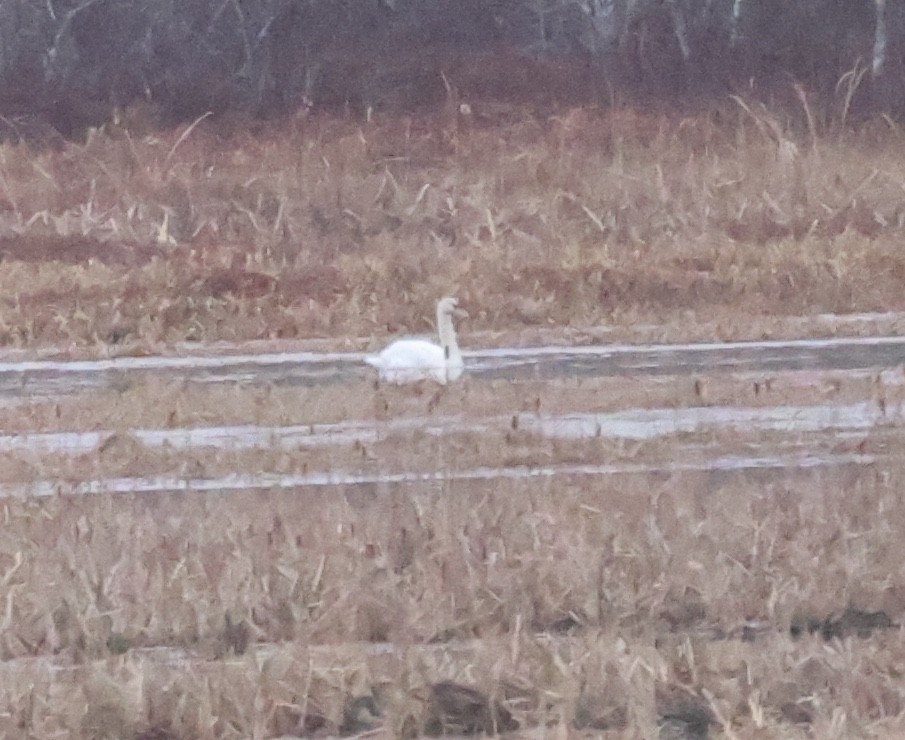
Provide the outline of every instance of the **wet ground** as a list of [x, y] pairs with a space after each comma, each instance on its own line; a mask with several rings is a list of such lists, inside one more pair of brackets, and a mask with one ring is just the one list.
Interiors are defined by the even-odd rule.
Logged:
[[[466, 353], [466, 392], [433, 387], [380, 388], [359, 353], [288, 353], [139, 357], [84, 361], [19, 361], [0, 364], [0, 394], [5, 406], [27, 415], [29, 406], [79, 397], [86, 405], [83, 431], [44, 429], [32, 433], [0, 435], [0, 495], [47, 495], [55, 493], [203, 491], [362, 485], [450, 480], [482, 480], [569, 476], [599, 476], [656, 471], [776, 469], [873, 464], [889, 455], [902, 428], [905, 408], [898, 389], [904, 385], [905, 338], [881, 337], [670, 345], [504, 348]], [[111, 404], [109, 392], [149, 382], [183, 388], [228, 388], [235, 399], [262, 388], [303, 389], [316, 395], [318, 386], [369, 398], [366, 413], [329, 424], [300, 410], [286, 411], [287, 424], [219, 424], [183, 413], [195, 423], [155, 427], [106, 428], [91, 417], [91, 410]], [[746, 391], [735, 403], [709, 400], [704, 389], [727, 378]], [[612, 394], [611, 409], [597, 411], [602, 390], [588, 385], [589, 380], [612, 378], [609, 388], [635, 386], [635, 396]], [[544, 388], [555, 389], [569, 401], [553, 411], [544, 407]], [[657, 382], [660, 395], [654, 402], [635, 405], [647, 384]], [[501, 382], [510, 390], [510, 401], [487, 405], [487, 396], [498, 396]], [[519, 393], [530, 386], [537, 397], [532, 410]], [[104, 465], [110, 450], [124, 450], [115, 464]], [[765, 390], [784, 386], [773, 400]]]
[[[464, 353], [468, 375], [475, 381], [503, 378], [513, 380], [588, 377], [730, 373], [752, 371], [783, 373], [798, 370], [855, 370], [893, 368], [905, 362], [905, 337], [888, 336], [780, 341], [681, 344], [568, 346], [491, 349]], [[310, 386], [340, 384], [373, 376], [373, 371], [363, 363], [363, 353], [293, 353], [242, 354], [174, 357], [125, 357], [106, 360], [61, 361], [45, 360], [0, 363], [0, 398], [55, 397], [89, 390], [115, 387], [125, 381], [165, 376], [168, 380], [208, 384], [241, 383]]]
[[[359, 353], [278, 352], [129, 357], [106, 360], [25, 360], [0, 363], [0, 497], [62, 497], [65, 502], [110, 502], [100, 494], [118, 494], [107, 527], [90, 513], [60, 531], [81, 558], [95, 535], [142, 539], [153, 553], [182, 537], [194, 537], [199, 515], [210, 529], [208, 546], [236, 548], [226, 561], [261, 535], [259, 522], [230, 531], [222, 519], [251, 517], [258, 509], [276, 522], [289, 499], [299, 507], [286, 516], [311, 552], [339, 557], [332, 540], [359, 536], [364, 544], [348, 556], [358, 565], [396, 557], [403, 568], [431, 560], [405, 538], [448, 526], [450, 506], [474, 512], [481, 547], [518, 548], [513, 523], [530, 520], [541, 529], [572, 513], [571, 526], [603, 531], [608, 524], [581, 525], [584, 516], [613, 521], [623, 530], [675, 525], [662, 540], [682, 552], [677, 533], [709, 525], [703, 509], [729, 512], [745, 523], [771, 499], [803, 518], [829, 505], [821, 496], [874, 490], [872, 480], [900, 467], [905, 432], [905, 338], [883, 337], [712, 344], [506, 348], [466, 353], [467, 377], [450, 387], [380, 387]], [[365, 666], [374, 675], [389, 675], [414, 654], [431, 680], [468, 674], [478, 657], [495, 651], [512, 662], [511, 674], [553, 656], [571, 666], [598, 647], [595, 636], [570, 614], [557, 620], [521, 626], [495, 642], [441, 629], [401, 647], [394, 634], [339, 636], [323, 642], [306, 638], [289, 649], [269, 632], [233, 636], [228, 622], [222, 646], [205, 633], [196, 645], [138, 628], [140, 613], [127, 626], [142, 642], [118, 633], [101, 641], [112, 653], [119, 639], [134, 671], [164, 684], [183, 674], [240, 683], [248, 678], [249, 655], [260, 665], [274, 665], [293, 649], [297, 666], [315, 666], [326, 675], [351, 675]], [[875, 616], [885, 630], [894, 623], [885, 611], [813, 609], [789, 627], [757, 611], [726, 617], [704, 593], [697, 613], [666, 602], [653, 628], [662, 640], [701, 639], [712, 654], [755, 656], [793, 636], [845, 634], [844, 616]], [[2, 667], [10, 682], [42, 680], [60, 691], [95, 676], [98, 664], [83, 660], [78, 650], [36, 654], [17, 646]], [[99, 547], [93, 565], [99, 573], [114, 573], [143, 555], [120, 556], [124, 546]], [[313, 580], [327, 579], [343, 600], [368, 585], [323, 569], [323, 559]], [[197, 576], [198, 597], [180, 596], [177, 604], [193, 603], [222, 586]], [[265, 571], [273, 558], [267, 549], [248, 558]], [[150, 496], [154, 509], [143, 518], [132, 516]], [[275, 549], [291, 551], [274, 523]], [[568, 543], [555, 525], [547, 532], [552, 543]], [[677, 714], [658, 699], [661, 723]], [[659, 496], [664, 502], [653, 519], [648, 512]], [[388, 592], [399, 598], [408, 587], [391, 585]], [[535, 561], [554, 568], [544, 550]], [[175, 537], [163, 529], [180, 521]], [[488, 569], [500, 553], [485, 557]]]

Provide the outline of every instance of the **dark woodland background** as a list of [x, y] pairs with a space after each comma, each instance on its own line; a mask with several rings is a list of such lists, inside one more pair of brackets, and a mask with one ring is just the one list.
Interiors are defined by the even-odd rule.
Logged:
[[905, 14], [901, 4], [875, 0], [3, 0], [0, 4], [0, 109], [7, 138], [21, 128], [24, 119], [40, 119], [70, 137], [109, 119], [114, 110], [140, 103], [164, 121], [186, 120], [206, 112], [239, 111], [263, 118], [302, 108], [341, 109], [353, 115], [414, 111], [450, 100], [491, 99], [543, 108], [572, 104], [608, 104], [615, 101], [694, 106], [732, 93], [775, 100], [805, 91], [815, 110], [826, 116], [844, 100], [848, 111], [905, 117], [903, 46]]

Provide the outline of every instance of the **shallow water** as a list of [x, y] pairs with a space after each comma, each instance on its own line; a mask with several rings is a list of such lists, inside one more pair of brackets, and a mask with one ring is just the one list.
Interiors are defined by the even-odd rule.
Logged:
[[[711, 407], [635, 409], [604, 413], [576, 413], [553, 416], [524, 413], [514, 415], [483, 417], [449, 416], [420, 416], [380, 421], [352, 421], [339, 423], [266, 427], [251, 425], [165, 429], [134, 429], [124, 435], [147, 449], [170, 449], [183, 451], [202, 448], [233, 451], [250, 450], [291, 450], [376, 442], [394, 434], [416, 431], [435, 436], [458, 433], [485, 434], [504, 432], [514, 426], [521, 432], [549, 439], [603, 439], [649, 441], [681, 434], [702, 433], [746, 433], [781, 432], [793, 435], [818, 432], [834, 432], [837, 439], [847, 434], [860, 434], [878, 427], [895, 425], [905, 419], [905, 402], [881, 406], [870, 401], [859, 404], [762, 407]], [[117, 434], [112, 431], [56, 432], [0, 436], [0, 453], [30, 452], [75, 455], [92, 452]]]
[[[670, 441], [669, 449], [642, 462], [621, 460], [607, 464], [554, 464], [531, 467], [507, 465], [476, 467], [476, 460], [438, 471], [346, 469], [289, 474], [235, 474], [193, 479], [163, 474], [81, 481], [38, 480], [0, 487], [0, 496], [43, 496], [58, 493], [154, 493], [172, 491], [233, 491], [278, 488], [428, 484], [462, 480], [529, 479], [659, 472], [775, 470], [851, 465], [869, 465], [886, 457], [839, 451], [838, 442], [859, 442], [875, 430], [898, 436], [905, 416], [905, 402], [857, 402], [765, 407], [713, 406], [682, 408], [626, 409], [599, 413], [413, 416], [382, 420], [362, 419], [330, 424], [267, 426], [246, 425], [132, 430], [125, 434], [111, 430], [0, 435], [0, 454], [27, 459], [28, 455], [68, 457], [99, 452], [107, 442], [123, 440], [140, 450], [194, 453], [196, 457], [219, 451], [294, 451], [335, 448], [340, 453], [350, 445], [401, 444], [413, 432], [426, 436], [470, 435], [493, 442], [511, 430], [541, 440], [606, 440], [634, 442]], [[638, 346], [618, 345], [563, 347], [504, 348], [467, 353], [466, 362], [472, 381], [498, 378], [621, 377], [757, 372], [785, 373], [804, 371], [805, 378], [818, 383], [825, 370], [846, 371], [846, 377], [867, 374], [888, 385], [905, 385], [905, 338], [888, 337]], [[302, 353], [184, 357], [135, 357], [96, 361], [33, 361], [0, 363], [0, 399], [23, 406], [37, 399], [62, 397], [152, 376], [176, 382], [307, 385], [352, 383], [374, 378], [361, 353]], [[727, 436], [733, 444], [716, 443]]]
[[485, 466], [462, 470], [446, 470], [429, 472], [367, 473], [333, 470], [322, 473], [300, 474], [235, 474], [214, 478], [193, 479], [167, 476], [115, 478], [72, 483], [61, 481], [36, 481], [26, 484], [0, 486], [0, 497], [37, 497], [58, 495], [123, 494], [151, 494], [189, 492], [231, 493], [241, 491], [322, 487], [346, 487], [384, 485], [441, 484], [460, 481], [524, 480], [563, 477], [592, 477], [622, 474], [671, 473], [702, 471], [742, 472], [756, 470], [797, 470], [854, 465], [862, 466], [882, 461], [885, 456], [853, 453], [833, 453], [829, 452], [763, 456], [727, 455], [701, 461], [669, 461], [662, 464], [622, 463], [595, 465], [571, 464], [566, 465], [493, 467]]
[[[886, 336], [882, 337], [750, 342], [559, 347], [502, 348], [465, 353], [466, 371], [475, 380], [500, 378], [519, 379], [549, 379], [565, 377], [601, 377], [741, 372], [745, 371], [840, 370], [891, 368], [905, 363], [905, 337]], [[0, 398], [50, 398], [74, 394], [80, 391], [117, 387], [136, 379], [159, 377], [166, 380], [208, 384], [237, 383], [300, 386], [334, 385], [374, 378], [373, 370], [363, 363], [363, 353], [297, 353], [172, 357], [128, 357], [91, 361], [29, 361], [0, 363]]]

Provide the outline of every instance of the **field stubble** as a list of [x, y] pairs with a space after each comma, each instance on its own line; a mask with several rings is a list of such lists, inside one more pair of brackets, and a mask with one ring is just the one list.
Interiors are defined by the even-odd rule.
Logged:
[[[39, 736], [87, 722], [99, 706], [90, 691], [110, 694], [103, 704], [135, 733], [144, 725], [166, 724], [176, 736], [250, 736], [257, 725], [265, 738], [278, 731], [280, 711], [319, 714], [339, 723], [343, 701], [374, 691], [393, 723], [417, 710], [419, 693], [440, 677], [482, 687], [505, 704], [523, 726], [576, 722], [579, 699], [587, 712], [623, 717], [607, 727], [615, 731], [627, 723], [641, 735], [668, 712], [649, 697], [673, 691], [737, 737], [789, 737], [799, 719], [817, 734], [835, 723], [841, 736], [896, 727], [905, 707], [895, 685], [903, 652], [897, 621], [905, 611], [899, 544], [905, 513], [900, 495], [901, 462], [886, 465], [762, 473], [715, 471], [479, 483], [458, 482], [232, 494], [59, 498], [5, 502], [0, 555], [8, 597], [2, 641], [5, 705], [16, 708], [6, 727], [25, 722]], [[49, 673], [26, 691], [31, 669], [14, 659], [38, 654], [75, 669]], [[182, 647], [184, 658], [169, 662], [142, 655], [141, 647]], [[390, 654], [369, 657], [367, 644], [393, 642]], [[483, 641], [463, 655], [457, 641], [477, 638]], [[181, 696], [179, 712], [167, 706], [165, 696]], [[849, 606], [863, 621], [840, 621]], [[260, 654], [258, 643], [281, 643], [277, 649]], [[339, 644], [346, 648], [318, 653], [316, 646]], [[90, 712], [77, 708], [85, 691]], [[75, 703], [64, 710], [52, 698]]]
[[191, 129], [137, 137], [113, 126], [93, 132], [85, 143], [37, 153], [22, 145], [0, 147], [3, 169], [0, 218], [0, 341], [9, 346], [66, 345], [136, 352], [176, 341], [362, 337], [427, 328], [437, 296], [455, 291], [471, 314], [470, 331], [656, 325], [672, 338], [694, 337], [696, 323], [705, 322], [709, 338], [755, 338], [776, 327], [776, 316], [902, 310], [901, 195], [905, 166], [900, 156], [902, 132], [883, 123], [805, 141], [790, 124], [766, 111], [736, 107], [686, 118], [634, 111], [565, 110], [544, 120], [526, 116], [503, 127], [435, 116], [362, 122], [314, 116], [255, 127], [254, 133], [228, 133], [209, 120]]
[[[484, 481], [431, 481], [252, 492], [28, 498], [0, 500], [0, 734], [11, 737], [259, 738], [366, 731], [377, 712], [385, 734], [405, 735], [449, 723], [465, 730], [521, 727], [524, 735], [753, 738], [901, 736], [905, 717], [901, 535], [905, 520], [900, 420], [845, 441], [856, 452], [884, 452], [874, 462], [799, 469], [669, 471]], [[112, 127], [50, 152], [3, 146], [0, 221], [0, 340], [9, 347], [71, 346], [73, 354], [141, 354], [178, 341], [321, 339], [334, 348], [360, 349], [398, 330], [426, 330], [436, 296], [455, 291], [472, 315], [467, 331], [522, 335], [592, 336], [605, 323], [615, 337], [643, 321], [659, 340], [774, 336], [817, 313], [902, 310], [902, 132], [888, 125], [805, 141], [768, 112], [737, 108], [685, 119], [628, 111], [567, 111], [545, 120], [523, 117], [503, 127], [440, 117], [364, 122], [308, 117], [225, 137], [207, 120], [191, 130], [138, 137]], [[490, 462], [533, 466], [567, 460], [679, 460], [693, 441], [732, 452], [791, 439], [787, 436], [662, 439], [632, 446], [608, 440], [552, 440], [509, 425], [521, 416], [643, 408], [899, 402], [900, 387], [831, 373], [463, 384], [439, 393], [376, 388], [363, 381], [348, 387], [205, 387], [151, 380], [49, 400], [8, 399], [0, 409], [3, 434], [98, 430], [114, 435], [83, 455], [2, 453], [0, 475], [5, 483], [168, 472], [208, 475], [227, 470], [419, 467], [440, 472]], [[455, 415], [504, 419], [494, 436], [401, 434], [369, 444], [291, 453], [147, 450], [130, 437], [131, 430], [246, 424], [278, 426]], [[835, 324], [812, 321], [813, 334], [833, 334]], [[478, 695], [443, 681], [480, 687]], [[465, 715], [484, 718], [463, 729]]]
[[[68, 729], [89, 737], [124, 737], [155, 729], [175, 737], [265, 737], [365, 730], [349, 719], [350, 706], [373, 701], [384, 732], [403, 735], [436, 729], [438, 680], [477, 686], [528, 733], [703, 737], [709, 728], [730, 738], [896, 733], [905, 702], [894, 688], [902, 651], [897, 623], [905, 611], [898, 543], [903, 520], [900, 419], [840, 438], [820, 437], [826, 450], [884, 454], [874, 463], [766, 470], [707, 470], [712, 455], [798, 447], [813, 454], [818, 438], [783, 431], [755, 434], [748, 430], [662, 436], [646, 441], [550, 438], [515, 423], [572, 413], [643, 409], [769, 408], [867, 402], [880, 410], [900, 403], [901, 385], [878, 383], [878, 373], [798, 373], [534, 381], [466, 380], [441, 391], [355, 385], [306, 389], [238, 384], [193, 386], [154, 380], [3, 412], [18, 432], [111, 430], [114, 436], [83, 454], [6, 452], [0, 470], [4, 483], [167, 473], [201, 477], [234, 471], [424, 470], [444, 473], [476, 465], [555, 465], [565, 461], [659, 463], [659, 472], [485, 481], [436, 481], [205, 494], [61, 496], [3, 500], [0, 556], [7, 608], [0, 639], [4, 733], [28, 726], [36, 738]], [[225, 424], [292, 425], [304, 420], [314, 425], [360, 420], [383, 432], [369, 444], [346, 442], [280, 453], [272, 449], [143, 448], [129, 434], [136, 426], [179, 432]], [[697, 448], [701, 471], [670, 470], [670, 461], [689, 461]], [[437, 436], [423, 430], [445, 418], [457, 423]], [[467, 431], [470, 421], [493, 419], [482, 432]], [[411, 430], [390, 431], [409, 419]]]

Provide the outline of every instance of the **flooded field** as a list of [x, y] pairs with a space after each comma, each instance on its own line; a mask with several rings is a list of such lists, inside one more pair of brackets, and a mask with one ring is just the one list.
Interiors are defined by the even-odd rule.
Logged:
[[[509, 380], [588, 378], [706, 373], [791, 371], [799, 369], [814, 370], [847, 370], [893, 367], [905, 362], [905, 338], [889, 336], [774, 341], [652, 345], [648, 346], [608, 345], [567, 347], [559, 346], [491, 349], [464, 353], [470, 378], [478, 381], [502, 378]], [[342, 384], [372, 376], [372, 371], [363, 364], [364, 353], [336, 353], [297, 352], [293, 353], [228, 354], [211, 356], [125, 357], [103, 360], [61, 361], [47, 360], [0, 363], [0, 399], [6, 400], [25, 395], [30, 398], [61, 397], [82, 391], [114, 388], [123, 383], [165, 376], [170, 380], [202, 384], [241, 383], [284, 385], [299, 387]]]
[[[834, 125], [810, 114], [810, 92], [790, 116], [750, 102], [678, 114], [611, 106], [474, 118], [474, 126], [438, 111], [412, 116], [307, 115], [226, 130], [212, 119], [148, 131], [109, 125], [48, 149], [5, 143], [0, 284], [0, 737], [153, 740], [236, 740], [344, 736], [409, 738], [439, 732], [561, 738], [897, 738], [905, 736], [905, 617], [903, 408], [905, 399], [905, 321], [901, 133], [888, 119]], [[362, 358], [403, 333], [433, 333], [436, 299], [451, 293], [470, 316], [455, 325], [465, 351], [466, 377], [447, 387], [382, 387]]]
[[466, 380], [448, 388], [378, 386], [357, 353], [124, 358], [104, 361], [24, 361], [0, 365], [8, 433], [0, 435], [0, 496], [45, 495], [53, 493], [239, 490], [442, 480], [547, 477], [698, 468], [739, 469], [848, 464], [864, 453], [870, 435], [872, 459], [888, 454], [903, 420], [905, 341], [895, 337], [695, 345], [548, 347], [486, 351], [468, 356]]
[[[738, 729], [777, 728], [770, 737], [797, 737], [841, 721], [820, 702], [832, 701], [853, 718], [845, 727], [902, 716], [905, 707], [882, 693], [888, 675], [865, 662], [842, 669], [829, 637], [901, 648], [897, 624], [905, 613], [905, 591], [890, 586], [905, 508], [899, 493], [905, 474], [905, 339], [881, 337], [726, 344], [512, 348], [469, 353], [463, 382], [446, 387], [381, 387], [355, 353], [241, 354], [67, 361], [21, 360], [0, 365], [0, 567], [8, 609], [0, 637], [0, 703], [12, 707], [39, 696], [26, 720], [48, 736], [68, 726], [90, 737], [132, 736], [163, 727], [175, 737], [294, 737], [374, 733], [405, 737], [428, 729], [443, 693], [478, 686], [491, 712], [513, 736], [542, 737], [560, 725], [577, 734], [652, 737], [672, 726], [680, 737], [752, 736]], [[373, 706], [369, 721], [351, 722], [350, 707]], [[0, 713], [0, 732], [9, 733], [23, 717]], [[738, 671], [759, 682], [763, 693], [750, 697]], [[778, 676], [765, 652], [796, 667]], [[861, 706], [862, 684], [877, 696], [873, 710]], [[251, 706], [240, 697], [263, 687], [267, 698]], [[845, 683], [814, 678], [813, 666]]]

